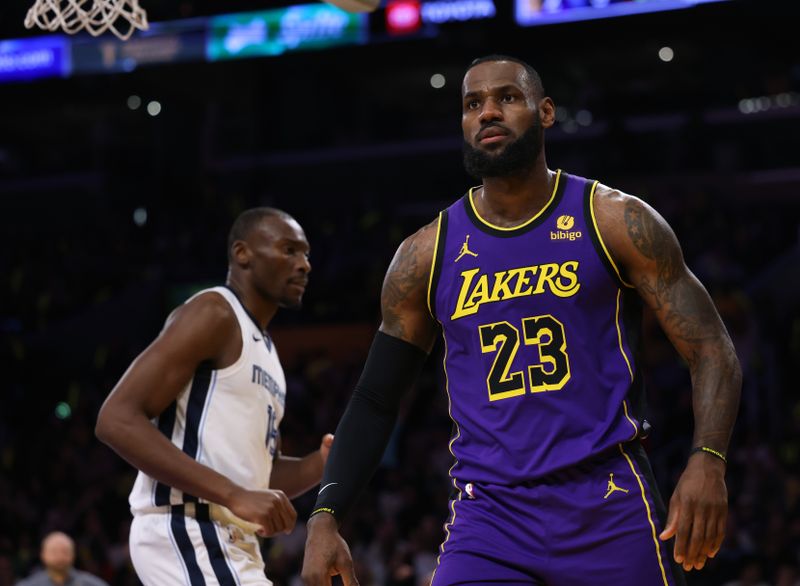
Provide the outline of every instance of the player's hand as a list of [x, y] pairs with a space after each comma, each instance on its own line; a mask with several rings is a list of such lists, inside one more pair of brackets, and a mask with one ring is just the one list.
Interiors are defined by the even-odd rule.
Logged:
[[334, 435], [329, 433], [323, 436], [320, 446], [319, 451], [322, 459], [323, 467], [326, 462], [331, 448], [334, 440]]
[[226, 505], [237, 516], [245, 520], [259, 525], [263, 528], [256, 532], [263, 537], [268, 537], [282, 532], [289, 534], [295, 526], [297, 514], [292, 504], [284, 492], [280, 490], [255, 491], [240, 489], [233, 494]]
[[301, 575], [303, 582], [306, 586], [331, 586], [331, 576], [340, 575], [345, 586], [358, 586], [358, 581], [355, 575], [351, 553], [347, 544], [338, 532], [338, 528], [335, 518], [327, 513], [317, 513], [308, 522], [308, 529], [303, 566]]
[[660, 540], [667, 540], [675, 536], [674, 559], [687, 571], [703, 568], [708, 558], [713, 558], [719, 550], [724, 538], [727, 519], [727, 490], [724, 478], [725, 463], [715, 457], [699, 453], [691, 456], [670, 501], [666, 527], [660, 535]]

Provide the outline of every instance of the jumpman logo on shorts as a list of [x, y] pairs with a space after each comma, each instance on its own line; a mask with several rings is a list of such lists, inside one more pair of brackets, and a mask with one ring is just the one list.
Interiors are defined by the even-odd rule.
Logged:
[[630, 491], [628, 489], [622, 488], [616, 485], [613, 479], [614, 474], [610, 472], [610, 479], [609, 477], [607, 492], [603, 498], [607, 499], [613, 492], [618, 491], [625, 493], [627, 493]]
[[467, 234], [466, 239], [460, 250], [460, 254], [457, 257], [454, 262], [458, 262], [462, 257], [466, 255], [470, 255], [474, 257], [478, 257], [478, 254], [470, 250], [468, 246], [468, 242], [471, 235]]

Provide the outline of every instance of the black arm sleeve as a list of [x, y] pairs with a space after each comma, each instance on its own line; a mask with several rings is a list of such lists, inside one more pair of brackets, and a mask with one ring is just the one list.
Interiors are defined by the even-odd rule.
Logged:
[[312, 515], [322, 512], [331, 513], [340, 524], [377, 468], [395, 424], [401, 399], [416, 379], [428, 355], [419, 347], [379, 331], [375, 336], [361, 376], [343, 416], [335, 432], [335, 439], [327, 460], [316, 503]]

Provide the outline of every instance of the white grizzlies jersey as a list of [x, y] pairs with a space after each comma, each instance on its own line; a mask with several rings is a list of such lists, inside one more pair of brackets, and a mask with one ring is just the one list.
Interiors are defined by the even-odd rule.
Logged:
[[[286, 386], [284, 373], [271, 339], [263, 333], [232, 290], [226, 287], [215, 287], [198, 293], [189, 300], [201, 295], [222, 295], [232, 307], [238, 320], [242, 338], [242, 351], [235, 363], [225, 369], [215, 370], [208, 364], [201, 364], [190, 381], [177, 398], [153, 423], [174, 445], [199, 462], [215, 470], [248, 490], [268, 489], [279, 425], [284, 413]], [[140, 471], [129, 498], [132, 513], [145, 512], [156, 507], [203, 501], [157, 481]]]

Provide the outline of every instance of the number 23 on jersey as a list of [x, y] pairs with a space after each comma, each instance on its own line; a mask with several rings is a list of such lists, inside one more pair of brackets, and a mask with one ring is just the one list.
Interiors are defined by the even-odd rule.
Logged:
[[[561, 390], [570, 379], [571, 375], [564, 326], [560, 321], [551, 315], [540, 315], [522, 319], [522, 339], [526, 347], [535, 346], [538, 351], [538, 361], [527, 366], [528, 382], [532, 393]], [[495, 353], [494, 361], [487, 377], [489, 400], [494, 401], [524, 395], [526, 391], [526, 378], [523, 370], [510, 372], [511, 366], [520, 348], [520, 330], [507, 320], [478, 326], [482, 353]]]

